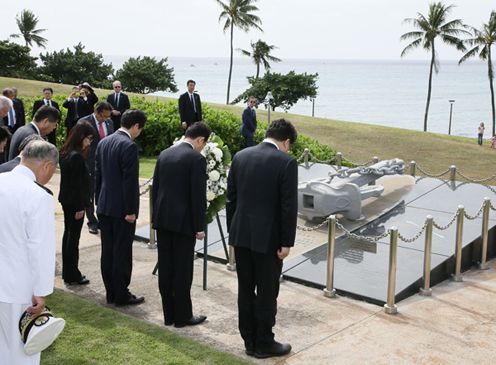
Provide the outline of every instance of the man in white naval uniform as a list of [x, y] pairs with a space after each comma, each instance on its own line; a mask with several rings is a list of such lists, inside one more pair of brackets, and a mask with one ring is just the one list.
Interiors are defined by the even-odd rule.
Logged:
[[58, 162], [58, 153], [56, 147], [46, 141], [33, 141], [26, 146], [22, 152], [20, 164], [10, 172], [0, 174], [0, 220], [1, 224], [0, 235], [0, 363], [12, 365], [40, 364], [40, 353], [31, 356], [25, 355], [19, 328], [19, 320], [24, 310], [37, 315], [44, 309], [46, 296], [53, 292], [55, 271], [55, 234], [54, 201], [50, 191], [44, 186], [52, 177]]

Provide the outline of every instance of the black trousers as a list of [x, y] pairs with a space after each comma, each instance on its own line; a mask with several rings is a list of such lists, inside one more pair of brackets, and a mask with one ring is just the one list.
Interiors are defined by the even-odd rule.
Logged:
[[62, 204], [64, 215], [64, 231], [62, 243], [62, 277], [65, 282], [72, 282], [79, 281], [82, 277], [82, 275], [78, 268], [79, 254], [79, 241], [84, 218], [77, 220], [75, 218], [76, 208], [71, 205]]
[[274, 340], [274, 335], [272, 329], [276, 322], [277, 304], [277, 299], [279, 292], [279, 280], [282, 269], [282, 261], [277, 257], [276, 253], [266, 254], [259, 253], [243, 247], [235, 247], [235, 253], [238, 282], [238, 299], [239, 321], [239, 329], [246, 346], [255, 346], [261, 348], [270, 345]]
[[162, 303], [165, 321], [178, 324], [185, 324], [193, 315], [191, 297], [190, 293], [193, 277], [193, 271], [194, 249], [196, 239], [194, 235], [187, 235], [180, 233], [158, 229], [157, 234], [158, 262], [158, 277], [159, 289], [162, 299]]
[[87, 224], [89, 228], [98, 228], [99, 224], [98, 220], [95, 215], [94, 199], [95, 195], [95, 180], [94, 173], [90, 175], [90, 204], [85, 210], [86, 215], [88, 222]]
[[128, 289], [131, 280], [132, 268], [132, 247], [135, 231], [135, 223], [128, 223], [122, 218], [111, 217], [99, 214], [100, 227], [102, 247], [101, 258], [101, 271], [104, 284], [106, 289], [107, 300], [108, 304], [113, 302], [117, 304], [124, 303], [129, 299], [131, 295]]
[[243, 135], [245, 143], [244, 144], [244, 148], [250, 147], [254, 145], [253, 136], [254, 135]]

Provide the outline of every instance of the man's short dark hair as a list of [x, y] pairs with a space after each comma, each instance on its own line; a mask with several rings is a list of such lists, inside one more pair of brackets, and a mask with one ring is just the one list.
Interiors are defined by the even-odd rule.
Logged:
[[289, 139], [291, 144], [295, 143], [297, 138], [297, 134], [296, 130], [290, 121], [288, 121], [283, 118], [276, 120], [272, 121], [266, 133], [266, 137], [274, 139], [281, 142]]
[[196, 86], [196, 82], [193, 80], [191, 79], [187, 81], [187, 86], [191, 83], [195, 84]]
[[197, 122], [188, 127], [188, 128], [185, 133], [185, 137], [193, 139], [195, 139], [198, 137], [204, 137], [206, 141], [207, 140], [212, 132], [209, 126], [203, 122]]
[[48, 91], [50, 91], [53, 95], [54, 92], [52, 88], [50, 87], [45, 87], [44, 89], [43, 87], [43, 92]]
[[7, 127], [5, 126], [1, 126], [0, 129], [0, 142], [2, 142], [6, 140], [10, 140], [11, 134]]
[[104, 111], [112, 111], [113, 109], [112, 105], [108, 102], [104, 101], [100, 101], [102, 102], [98, 102], [95, 106], [95, 111], [96, 113], [100, 113]]
[[55, 108], [51, 106], [45, 105], [44, 105], [37, 110], [33, 118], [35, 122], [40, 122], [45, 119], [48, 118], [49, 122], [52, 123], [57, 123], [60, 119], [60, 112]]
[[11, 88], [4, 88], [2, 92], [3, 96], [7, 97], [11, 98], [10, 97], [15, 95], [15, 93], [13, 89]]
[[139, 129], [143, 128], [147, 120], [147, 118], [146, 114], [142, 111], [138, 109], [128, 109], [122, 114], [121, 121], [121, 126], [127, 129], [129, 129], [135, 124], [139, 124]]

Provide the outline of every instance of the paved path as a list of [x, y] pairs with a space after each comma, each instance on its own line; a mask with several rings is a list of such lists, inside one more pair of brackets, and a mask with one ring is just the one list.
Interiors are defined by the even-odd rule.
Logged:
[[[385, 314], [381, 307], [343, 297], [332, 299], [325, 298], [321, 291], [290, 282], [282, 282], [278, 305], [277, 323], [274, 331], [278, 340], [292, 343], [294, 352], [283, 358], [257, 360], [246, 356], [237, 329], [236, 274], [226, 270], [223, 264], [208, 263], [208, 291], [202, 291], [202, 262], [199, 258], [194, 265], [195, 274], [192, 291], [194, 313], [207, 315], [209, 320], [203, 325], [178, 329], [167, 327], [169, 330], [258, 363], [271, 364], [482, 364], [495, 364], [496, 334], [496, 261], [490, 262], [490, 269], [485, 271], [473, 270], [466, 273], [462, 283], [447, 281], [434, 287], [433, 297], [427, 298], [416, 295], [399, 303], [399, 313], [393, 316]], [[145, 304], [133, 307], [116, 309], [152, 323], [163, 326], [163, 318], [158, 289], [157, 277], [151, 274], [156, 260], [156, 250], [149, 250], [145, 244], [136, 242], [134, 246], [134, 265], [131, 292], [146, 297]], [[56, 286], [105, 306], [105, 297], [99, 269], [100, 245], [99, 236], [92, 235], [83, 227], [80, 254], [80, 269], [92, 282], [84, 287], [65, 287], [58, 270]], [[62, 208], [58, 205], [56, 210], [58, 254], [57, 259], [59, 269], [61, 262], [61, 239], [63, 232], [63, 221]], [[148, 204], [145, 197], [142, 202], [139, 225], [146, 224]], [[55, 174], [50, 186], [57, 197], [59, 176]]]

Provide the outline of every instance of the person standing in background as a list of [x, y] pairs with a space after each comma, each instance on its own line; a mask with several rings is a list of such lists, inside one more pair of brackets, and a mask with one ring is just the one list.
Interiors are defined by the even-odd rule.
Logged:
[[88, 153], [91, 143], [95, 137], [96, 133], [94, 129], [88, 121], [82, 121], [74, 126], [71, 130], [60, 152], [60, 189], [58, 199], [62, 206], [64, 214], [64, 231], [62, 243], [62, 277], [65, 283], [69, 285], [84, 285], [89, 283], [88, 279], [82, 275], [78, 268], [79, 254], [79, 241], [85, 213], [85, 208], [89, 206], [91, 202], [90, 197], [90, 178], [85, 159]]
[[484, 123], [482, 122], [481, 122], [478, 128], [478, 143], [481, 147], [483, 144], [483, 136], [485, 129]]
[[114, 109], [112, 112], [112, 119], [114, 126], [115, 130], [119, 129], [121, 124], [120, 122], [121, 116], [124, 112], [130, 108], [130, 104], [128, 96], [122, 92], [122, 85], [120, 81], [116, 80], [112, 84], [114, 91], [114, 93], [108, 95], [107, 100], [113, 107]]
[[256, 113], [255, 108], [257, 101], [255, 97], [251, 96], [248, 99], [248, 104], [247, 108], [243, 111], [242, 118], [242, 125], [240, 131], [245, 140], [244, 148], [253, 146], [254, 142], [253, 141], [253, 136], [256, 130], [257, 126]]
[[75, 87], [73, 87], [70, 95], [64, 102], [62, 106], [67, 109], [67, 112], [65, 122], [66, 130], [68, 135], [71, 129], [82, 116], [79, 115], [80, 109], [78, 104], [85, 101], [80, 100], [78, 95], [79, 89], [76, 85]]
[[88, 105], [89, 113], [86, 115], [88, 115], [94, 112], [94, 109], [95, 105], [98, 101], [99, 100], [93, 89], [88, 82], [85, 82], [80, 85], [79, 84], [80, 91], [84, 90], [84, 94], [87, 99], [85, 99]]
[[181, 127], [185, 130], [194, 123], [202, 120], [202, 112], [200, 96], [195, 92], [196, 82], [193, 80], [187, 80], [187, 91], [179, 97], [179, 110], [181, 123]]
[[5, 88], [3, 91], [3, 95], [8, 98], [12, 100], [13, 106], [9, 111], [8, 115], [4, 119], [4, 124], [8, 127], [11, 134], [12, 134], [19, 128], [25, 125], [25, 119], [24, 108], [21, 100], [15, 98], [16, 95], [14, 89], [10, 88]]
[[[60, 114], [60, 109], [58, 103], [52, 100], [53, 94], [53, 90], [51, 87], [47, 87], [43, 89], [43, 99], [35, 101], [33, 106], [32, 115], [33, 119], [37, 110], [44, 105], [53, 107], [59, 111]], [[56, 145], [56, 129], [52, 131], [46, 136], [48, 141], [54, 145]]]

